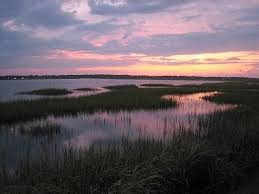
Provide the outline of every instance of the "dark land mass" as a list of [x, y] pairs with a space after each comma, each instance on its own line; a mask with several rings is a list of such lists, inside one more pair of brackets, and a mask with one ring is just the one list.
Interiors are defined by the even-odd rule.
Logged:
[[28, 76], [20, 75], [14, 75], [0, 76], [0, 80], [20, 80], [49, 79], [78, 79], [85, 78], [106, 79], [135, 79], [154, 80], [200, 80], [221, 81], [259, 81], [259, 79], [258, 78], [238, 77], [209, 77], [189, 76], [155, 76], [139, 75], [135, 76], [131, 75], [119, 75], [99, 74], [88, 74], [84, 75], [26, 75]]

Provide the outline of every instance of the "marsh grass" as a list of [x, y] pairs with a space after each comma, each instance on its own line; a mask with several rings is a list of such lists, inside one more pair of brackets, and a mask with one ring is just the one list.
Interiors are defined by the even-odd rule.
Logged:
[[[137, 88], [137, 86], [125, 85], [127, 86], [111, 86], [112, 91], [105, 93], [92, 96], [86, 96], [74, 98], [47, 99], [29, 100], [22, 100], [11, 102], [0, 102], [0, 124], [7, 123], [13, 123], [19, 121], [23, 121], [40, 118], [43, 118], [49, 115], [62, 116], [62, 115], [75, 114], [82, 112], [90, 113], [96, 111], [111, 111], [149, 109], [156, 109], [172, 107], [176, 107], [177, 103], [174, 101], [168, 101], [160, 97], [167, 94], [190, 94], [198, 92], [219, 91], [225, 92], [221, 95], [216, 95], [216, 97], [206, 98], [208, 100], [212, 99], [214, 101], [220, 103], [220, 101], [223, 103], [242, 104], [251, 103], [259, 109], [259, 104], [257, 99], [258, 95], [258, 92], [252, 91], [241, 91], [237, 90], [238, 86], [243, 90], [248, 84], [246, 83], [228, 83], [222, 84], [210, 84], [198, 86], [181, 86], [170, 88]], [[259, 89], [259, 84], [249, 84], [249, 89], [255, 90]]]
[[[97, 144], [93, 145], [88, 149], [80, 149], [66, 148], [51, 157], [48, 153], [42, 153], [36, 158], [25, 158], [19, 169], [12, 176], [2, 170], [0, 174], [0, 186], [3, 192], [43, 193], [141, 193], [222, 193], [233, 190], [239, 185], [239, 181], [246, 169], [254, 165], [259, 160], [258, 151], [258, 146], [259, 134], [255, 128], [259, 122], [255, 123], [255, 118], [251, 118], [244, 120], [247, 116], [243, 115], [248, 111], [245, 107], [240, 107], [235, 110], [230, 110], [226, 112], [217, 112], [212, 114], [208, 117], [201, 118], [200, 128], [197, 132], [181, 130], [172, 135], [165, 140], [140, 137], [139, 139], [132, 141], [129, 137], [125, 137], [118, 141], [114, 141], [104, 147]], [[227, 120], [230, 124], [226, 125]], [[55, 153], [55, 149], [51, 151]]]
[[48, 89], [31, 90], [33, 91], [23, 92], [18, 93], [20, 94], [33, 95], [37, 95], [52, 96], [66, 95], [72, 93], [73, 93], [73, 92], [66, 89], [61, 89], [51, 88], [46, 88]]
[[7, 123], [11, 123], [41, 118], [43, 118], [49, 115], [59, 116], [68, 115], [75, 115], [80, 112], [90, 113], [96, 111], [109, 111], [132, 110], [138, 110], [142, 109], [147, 110], [168, 108], [177, 106], [176, 101], [170, 101], [160, 98], [164, 95], [169, 94], [180, 94], [178, 95], [190, 94], [198, 92], [216, 91], [212, 88], [205, 88], [196, 86], [188, 87], [190, 86], [170, 88], [139, 88], [134, 85], [124, 85], [122, 86], [107, 86], [111, 91], [104, 93], [91, 96], [85, 96], [70, 98], [65, 97], [57, 99], [52, 98], [32, 100], [21, 100], [9, 102], [0, 102], [0, 124]]
[[140, 109], [155, 109], [171, 107], [176, 107], [176, 101], [168, 101], [164, 99], [160, 99], [162, 95], [171, 91], [164, 89], [146, 89], [132, 88], [130, 89], [116, 89], [109, 92], [92, 96], [85, 96], [74, 98], [47, 99], [29, 100], [23, 100], [11, 102], [4, 102], [0, 103], [0, 123], [13, 123], [13, 122], [29, 120], [48, 116], [49, 115], [57, 115], [76, 114], [79, 112], [84, 112], [89, 113], [100, 110], [105, 111], [133, 110]]
[[[118, 141], [111, 142], [104, 148], [95, 144], [88, 149], [81, 149], [65, 148], [60, 151], [52, 150], [39, 154], [37, 158], [30, 158], [25, 156], [19, 168], [13, 174], [9, 174], [3, 166], [0, 172], [0, 192], [5, 193], [133, 193], [177, 193], [181, 194], [216, 193], [225, 193], [236, 189], [240, 184], [241, 178], [259, 163], [259, 107], [257, 86], [253, 86], [245, 93], [245, 83], [239, 83], [240, 89], [234, 84], [228, 83], [226, 85], [222, 84], [187, 87], [179, 87], [172, 89], [120, 89], [109, 93], [95, 96], [95, 100], [91, 98], [82, 98], [83, 102], [91, 102], [91, 106], [85, 106], [84, 108], [96, 107], [108, 110], [117, 110], [121, 108], [133, 109], [138, 108], [151, 108], [166, 107], [171, 104], [163, 104], [160, 97], [165, 94], [184, 94], [205, 91], [213, 91], [218, 90], [223, 91], [213, 96], [204, 99], [219, 103], [228, 103], [240, 105], [233, 109], [222, 112], [215, 112], [209, 115], [199, 117], [199, 131], [188, 131], [181, 129], [165, 139], [141, 138], [132, 141], [130, 137], [125, 137]], [[34, 106], [38, 107], [41, 102], [50, 106], [52, 101], [40, 101], [35, 102]], [[39, 109], [44, 113], [55, 113], [55, 108], [47, 111]], [[53, 106], [60, 102], [66, 107], [66, 103], [62, 102], [69, 99], [53, 102]], [[30, 103], [22, 108], [32, 106], [33, 101], [25, 102], [21, 103]], [[73, 100], [67, 104], [75, 106], [79, 101], [74, 104]], [[17, 104], [8, 104], [16, 108], [21, 102]], [[48, 152], [56, 153], [53, 158]], [[15, 118], [13, 112], [9, 118]], [[1, 104], [1, 108], [7, 104]]]

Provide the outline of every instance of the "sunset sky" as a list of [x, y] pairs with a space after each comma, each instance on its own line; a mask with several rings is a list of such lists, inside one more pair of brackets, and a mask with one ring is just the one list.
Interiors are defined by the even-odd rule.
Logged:
[[98, 74], [167, 75], [224, 76], [238, 76], [259, 77], [259, 0], [40, 0], [0, 0], [0, 75], [21, 74], [25, 75], [36, 74]]

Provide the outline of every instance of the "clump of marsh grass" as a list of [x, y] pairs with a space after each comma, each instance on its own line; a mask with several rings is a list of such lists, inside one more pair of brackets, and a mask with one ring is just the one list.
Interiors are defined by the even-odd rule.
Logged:
[[20, 94], [33, 95], [37, 95], [52, 96], [66, 95], [71, 93], [73, 92], [66, 89], [49, 88], [47, 88], [47, 89], [31, 90], [33, 91], [23, 92], [18, 93]]

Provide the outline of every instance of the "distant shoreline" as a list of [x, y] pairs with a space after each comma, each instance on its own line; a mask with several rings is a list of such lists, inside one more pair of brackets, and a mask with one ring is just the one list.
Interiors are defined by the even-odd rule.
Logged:
[[138, 76], [130, 75], [119, 75], [99, 74], [88, 74], [86, 75], [26, 75], [28, 76], [18, 75], [0, 76], [0, 80], [32, 80], [53, 79], [81, 79], [85, 78], [98, 79], [125, 79], [146, 80], [199, 80], [218, 81], [248, 81], [246, 80], [253, 81], [259, 81], [259, 78], [238, 77], [211, 77], [191, 76], [156, 76], [136, 75]]

